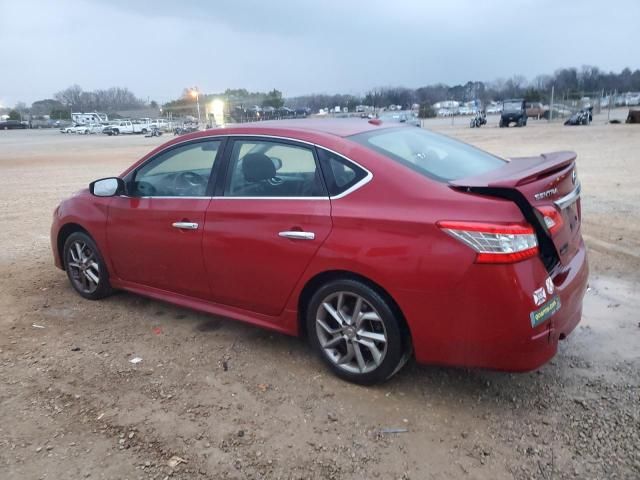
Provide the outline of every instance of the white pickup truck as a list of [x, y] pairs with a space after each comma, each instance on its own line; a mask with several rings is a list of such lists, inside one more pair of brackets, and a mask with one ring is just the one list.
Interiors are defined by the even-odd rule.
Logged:
[[136, 121], [122, 120], [113, 122], [108, 126], [103, 129], [103, 133], [104, 133], [110, 136], [113, 135], [117, 136], [121, 134], [136, 134], [138, 133], [145, 134], [151, 130], [149, 124]]

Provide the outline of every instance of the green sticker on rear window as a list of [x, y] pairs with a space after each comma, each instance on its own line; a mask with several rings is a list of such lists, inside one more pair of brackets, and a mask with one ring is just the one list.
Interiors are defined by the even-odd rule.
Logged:
[[561, 304], [560, 300], [558, 296], [555, 296], [545, 304], [539, 309], [530, 313], [531, 324], [532, 328], [536, 327], [547, 320], [561, 308]]

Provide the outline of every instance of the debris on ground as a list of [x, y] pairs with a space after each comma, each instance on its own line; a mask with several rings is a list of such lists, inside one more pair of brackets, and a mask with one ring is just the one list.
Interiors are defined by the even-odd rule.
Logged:
[[175, 468], [182, 463], [188, 463], [186, 462], [188, 461], [181, 457], [173, 455], [169, 460], [168, 459], [167, 465], [172, 468]]
[[380, 430], [380, 433], [385, 434], [390, 434], [407, 433], [409, 429], [403, 428], [385, 428]]

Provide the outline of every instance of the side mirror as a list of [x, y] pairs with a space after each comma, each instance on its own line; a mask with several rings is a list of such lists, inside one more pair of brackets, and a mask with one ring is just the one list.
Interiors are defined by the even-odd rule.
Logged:
[[97, 180], [89, 184], [89, 189], [91, 194], [100, 197], [110, 197], [124, 192], [124, 182], [121, 178], [115, 177], [110, 177]]

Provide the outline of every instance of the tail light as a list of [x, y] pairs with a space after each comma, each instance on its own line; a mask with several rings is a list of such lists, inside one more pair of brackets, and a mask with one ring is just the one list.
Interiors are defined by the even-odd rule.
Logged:
[[437, 224], [442, 230], [471, 248], [477, 253], [476, 263], [513, 263], [536, 256], [538, 252], [538, 245], [536, 236], [532, 227], [527, 224], [506, 224], [458, 221], [441, 221]]
[[536, 208], [543, 216], [544, 222], [551, 235], [555, 234], [559, 230], [561, 229], [563, 224], [563, 220], [559, 210], [552, 206], [541, 206]]

